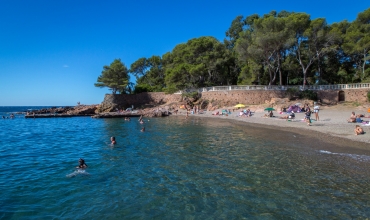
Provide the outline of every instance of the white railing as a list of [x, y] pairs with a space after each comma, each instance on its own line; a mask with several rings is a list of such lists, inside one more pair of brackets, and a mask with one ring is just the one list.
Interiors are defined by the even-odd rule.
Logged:
[[175, 93], [175, 94], [179, 94], [191, 92], [197, 92], [201, 93], [202, 92], [223, 91], [246, 90], [286, 90], [289, 88], [296, 88], [300, 90], [332, 90], [355, 89], [370, 89], [370, 83], [358, 83], [356, 84], [346, 84], [324, 85], [306, 85], [303, 89], [303, 86], [289, 86], [267, 85], [240, 85], [222, 86], [206, 87], [195, 89], [189, 89], [181, 90]]

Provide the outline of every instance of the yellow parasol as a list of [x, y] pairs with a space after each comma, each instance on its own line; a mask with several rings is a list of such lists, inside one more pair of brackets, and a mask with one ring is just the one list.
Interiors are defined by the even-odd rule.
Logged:
[[242, 108], [246, 106], [243, 104], [238, 104], [233, 107], [239, 108]]

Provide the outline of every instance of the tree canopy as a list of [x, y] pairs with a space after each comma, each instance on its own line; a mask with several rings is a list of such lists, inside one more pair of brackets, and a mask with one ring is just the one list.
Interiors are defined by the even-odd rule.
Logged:
[[328, 25], [325, 18], [311, 19], [310, 14], [284, 11], [279, 12], [273, 11], [261, 16], [256, 14], [245, 16], [239, 15], [231, 22], [231, 26], [225, 33], [225, 39], [221, 42], [212, 36], [207, 36], [191, 39], [184, 43], [179, 44], [171, 51], [161, 56], [157, 55], [147, 58], [143, 57], [132, 63], [129, 71], [119, 60], [115, 60], [110, 66], [104, 66], [102, 74], [98, 79], [97, 87], [109, 87], [113, 93], [119, 92], [124, 93], [129, 91], [128, 72], [136, 76], [136, 84], [133, 92], [156, 92], [163, 91], [169, 93], [188, 88], [196, 88], [212, 86], [243, 84], [284, 85], [329, 84], [364, 82], [370, 82], [370, 8], [358, 14], [356, 21], [350, 22], [345, 20]]
[[130, 88], [128, 71], [127, 67], [122, 63], [120, 59], [116, 59], [108, 66], [104, 66], [101, 74], [98, 78], [96, 83], [95, 84], [96, 87], [101, 87], [99, 88], [107, 87], [111, 90], [113, 94], [116, 94], [117, 92], [121, 93], [125, 93], [129, 92]]

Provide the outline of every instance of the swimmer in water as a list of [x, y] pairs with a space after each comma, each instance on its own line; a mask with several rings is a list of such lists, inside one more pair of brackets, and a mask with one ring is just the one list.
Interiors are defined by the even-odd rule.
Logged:
[[145, 132], [145, 128], [144, 126], [141, 130], [141, 132]]
[[80, 158], [79, 161], [79, 166], [78, 166], [75, 168], [82, 169], [87, 168], [88, 167], [84, 160], [85, 159]]
[[117, 144], [116, 139], [115, 141], [115, 137], [112, 136], [111, 139], [111, 144], [113, 145]]

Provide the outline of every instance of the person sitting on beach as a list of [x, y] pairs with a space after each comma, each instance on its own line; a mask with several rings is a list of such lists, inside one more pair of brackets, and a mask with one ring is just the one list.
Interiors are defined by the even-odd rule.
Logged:
[[112, 136], [111, 139], [111, 144], [113, 145], [117, 144], [115, 137]]
[[272, 111], [268, 111], [268, 113], [266, 114], [264, 114], [264, 116], [261, 117], [269, 118], [270, 117], [274, 117], [273, 114], [273, 112]]
[[358, 114], [356, 117], [356, 123], [362, 123], [363, 121]]
[[253, 116], [252, 115], [252, 113], [250, 109], [247, 109], [246, 113], [247, 117]]
[[358, 125], [356, 125], [354, 130], [355, 134], [356, 135], [360, 134], [364, 134], [364, 132], [362, 128]]
[[84, 160], [85, 159], [80, 158], [79, 161], [79, 165], [75, 168], [82, 169], [87, 168], [88, 167]]
[[145, 127], [142, 127], [141, 132], [145, 132]]
[[350, 123], [352, 123], [356, 122], [356, 116], [355, 112], [352, 112], [351, 117], [350, 115], [350, 119], [346, 120]]
[[212, 113], [212, 115], [219, 115], [219, 111]]

